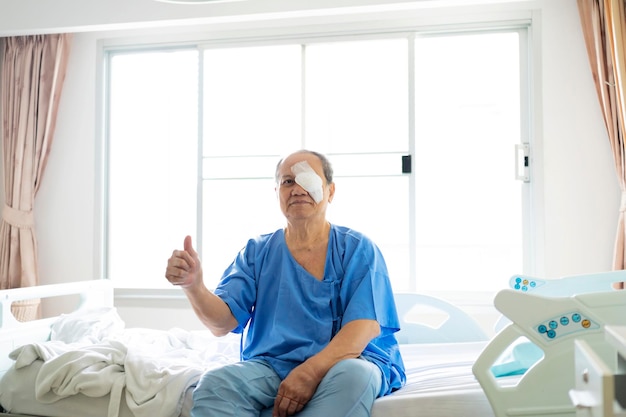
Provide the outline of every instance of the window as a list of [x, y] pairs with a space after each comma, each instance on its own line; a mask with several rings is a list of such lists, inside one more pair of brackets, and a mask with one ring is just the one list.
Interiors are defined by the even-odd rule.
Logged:
[[416, 240], [415, 259], [419, 288], [425, 290], [441, 290], [444, 282], [452, 289], [464, 291], [501, 289], [515, 270], [522, 270], [522, 183], [515, 180], [512, 157], [515, 144], [521, 142], [520, 110], [520, 41], [518, 32], [490, 33], [427, 37], [416, 40], [415, 95]]
[[[360, 230], [377, 242], [386, 258], [395, 291], [439, 291], [443, 290], [490, 291], [501, 287], [511, 274], [523, 271], [523, 187], [529, 186], [514, 179], [513, 145], [523, 142], [521, 92], [527, 81], [522, 79], [524, 27], [478, 33], [390, 34], [381, 37], [319, 38], [314, 42], [266, 40], [262, 43], [197, 45], [165, 49], [108, 51], [108, 159], [106, 273], [119, 287], [166, 287], [164, 264], [174, 248], [181, 248], [184, 236], [190, 233], [203, 260], [205, 282], [211, 288], [248, 238], [284, 226], [274, 191], [273, 175], [278, 158], [294, 149], [307, 148], [327, 153], [334, 165], [337, 193], [328, 213], [330, 221]], [[405, 155], [412, 155], [412, 172], [401, 170]]]

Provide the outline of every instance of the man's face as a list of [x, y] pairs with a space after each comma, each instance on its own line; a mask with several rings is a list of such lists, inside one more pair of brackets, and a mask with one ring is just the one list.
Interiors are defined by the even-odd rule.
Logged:
[[315, 155], [307, 153], [296, 153], [285, 158], [278, 171], [278, 180], [276, 188], [282, 212], [289, 219], [304, 218], [315, 215], [325, 216], [326, 207], [334, 189], [333, 184], [329, 187], [325, 179], [321, 161]]

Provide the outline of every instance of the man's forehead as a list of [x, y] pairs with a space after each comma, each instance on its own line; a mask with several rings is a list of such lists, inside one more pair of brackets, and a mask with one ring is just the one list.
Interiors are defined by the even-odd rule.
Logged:
[[307, 162], [315, 171], [317, 164], [317, 158], [313, 158], [306, 154], [296, 154], [288, 157], [283, 161], [280, 167], [279, 171], [281, 175], [292, 175], [292, 167], [297, 164], [301, 162]]

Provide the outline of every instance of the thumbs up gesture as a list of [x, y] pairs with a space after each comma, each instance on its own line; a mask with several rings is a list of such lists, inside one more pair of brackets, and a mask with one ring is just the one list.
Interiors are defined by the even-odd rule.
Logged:
[[202, 284], [202, 271], [201, 264], [199, 257], [192, 244], [192, 240], [191, 236], [186, 236], [184, 240], [183, 250], [174, 250], [171, 256], [168, 260], [165, 276], [168, 281], [174, 285], [180, 286], [186, 288], [197, 286]]

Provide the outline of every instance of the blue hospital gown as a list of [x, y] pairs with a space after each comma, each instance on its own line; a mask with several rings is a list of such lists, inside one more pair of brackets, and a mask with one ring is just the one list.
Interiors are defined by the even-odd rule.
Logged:
[[227, 303], [239, 325], [233, 332], [241, 333], [248, 327], [241, 349], [241, 360], [257, 358], [267, 361], [282, 379], [294, 368], [324, 348], [343, 325], [357, 319], [374, 319], [381, 325], [381, 334], [369, 343], [363, 352], [362, 357], [378, 366], [383, 374], [380, 396], [385, 395], [403, 386], [406, 380], [404, 366], [394, 334], [400, 328], [387, 270], [382, 254], [375, 244], [362, 234], [346, 227], [331, 225], [324, 277], [321, 282], [299, 265], [288, 250], [282, 229], [250, 240], [227, 269], [215, 293]]

